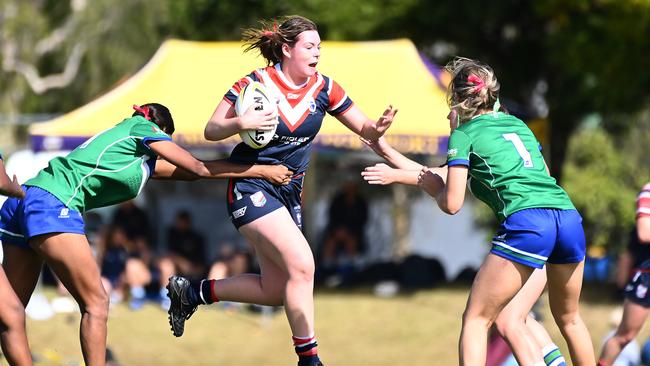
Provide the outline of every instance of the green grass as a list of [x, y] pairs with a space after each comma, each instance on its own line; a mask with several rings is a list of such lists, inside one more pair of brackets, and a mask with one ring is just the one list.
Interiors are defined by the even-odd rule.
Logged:
[[[467, 296], [468, 288], [447, 287], [386, 299], [377, 298], [364, 292], [346, 293], [318, 292], [316, 296], [317, 332], [320, 353], [327, 365], [377, 365], [452, 365], [457, 363], [456, 344], [460, 326], [460, 318]], [[289, 329], [282, 311], [268, 318], [244, 311], [228, 311], [215, 306], [201, 308], [186, 325], [185, 335], [180, 338], [172, 337], [165, 312], [153, 303], [134, 313], [122, 304], [111, 309], [108, 343], [121, 365], [211, 365], [244, 366], [250, 365], [283, 366], [295, 364]], [[78, 337], [78, 314], [60, 314], [46, 321], [28, 321], [28, 332], [33, 351], [42, 357], [37, 365], [81, 365]], [[608, 300], [610, 292], [601, 288], [587, 288], [581, 309], [598, 351], [603, 336], [609, 329], [609, 313], [619, 304], [609, 301], [599, 301], [599, 297], [606, 295]], [[566, 348], [545, 304], [543, 309], [544, 323], [554, 339], [566, 353]]]

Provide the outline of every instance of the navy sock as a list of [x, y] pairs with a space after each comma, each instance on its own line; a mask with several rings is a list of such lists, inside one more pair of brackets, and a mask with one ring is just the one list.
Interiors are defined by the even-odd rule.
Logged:
[[204, 304], [200, 297], [201, 285], [203, 281], [192, 281], [188, 290], [187, 294], [187, 298], [191, 305], [194, 306]]
[[[193, 299], [189, 301], [193, 301], [193, 305], [211, 304], [218, 301], [213, 293], [212, 289], [214, 280], [210, 280], [205, 279], [205, 280], [191, 283], [192, 290], [193, 289], [192, 293]], [[190, 297], [188, 293], [188, 299]]]
[[311, 356], [305, 356], [299, 357], [299, 359], [298, 366], [312, 366], [316, 365], [316, 363], [320, 361], [318, 355], [315, 355]]

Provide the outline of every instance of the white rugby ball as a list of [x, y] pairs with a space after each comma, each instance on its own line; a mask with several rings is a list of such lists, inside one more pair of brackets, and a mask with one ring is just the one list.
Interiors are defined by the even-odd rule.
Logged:
[[[268, 92], [264, 85], [258, 82], [252, 82], [241, 90], [235, 104], [235, 111], [238, 116], [243, 115], [253, 104], [258, 104], [257, 110], [277, 110], [277, 105], [275, 99]], [[267, 145], [273, 138], [276, 131], [276, 127], [271, 130], [242, 130], [239, 134], [244, 143], [252, 148], [259, 149]]]

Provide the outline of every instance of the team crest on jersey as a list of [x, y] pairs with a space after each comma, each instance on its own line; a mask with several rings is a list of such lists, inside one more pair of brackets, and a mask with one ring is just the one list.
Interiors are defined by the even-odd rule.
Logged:
[[250, 196], [250, 198], [252, 202], [255, 207], [261, 207], [265, 205], [267, 201], [266, 197], [262, 191], [258, 191]]
[[309, 107], [310, 114], [314, 114], [316, 112], [317, 106], [315, 100], [312, 98], [310, 98], [308, 102], [308, 109]]

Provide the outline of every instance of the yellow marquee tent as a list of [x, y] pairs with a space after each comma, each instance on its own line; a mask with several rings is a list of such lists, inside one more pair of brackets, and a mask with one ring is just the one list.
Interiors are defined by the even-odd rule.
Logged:
[[[208, 142], [203, 139], [203, 128], [223, 95], [235, 81], [257, 68], [265, 66], [264, 60], [253, 52], [245, 54], [239, 42], [196, 42], [169, 40], [164, 42], [151, 60], [131, 78], [99, 98], [73, 111], [48, 122], [33, 125], [30, 129], [33, 151], [71, 149], [89, 137], [114, 125], [132, 113], [131, 105], [152, 102], [162, 103], [170, 108], [176, 124], [175, 141], [188, 148], [233, 146], [240, 139], [236, 137], [218, 143]], [[319, 71], [337, 81], [360, 108], [371, 118], [377, 118], [390, 103], [400, 109], [388, 135], [391, 143], [403, 152], [438, 154], [445, 148], [449, 131], [444, 92], [423, 62], [413, 44], [408, 40], [364, 42], [323, 42]], [[317, 145], [341, 148], [360, 148], [361, 144], [357, 137], [335, 119], [328, 116], [315, 142]]]

